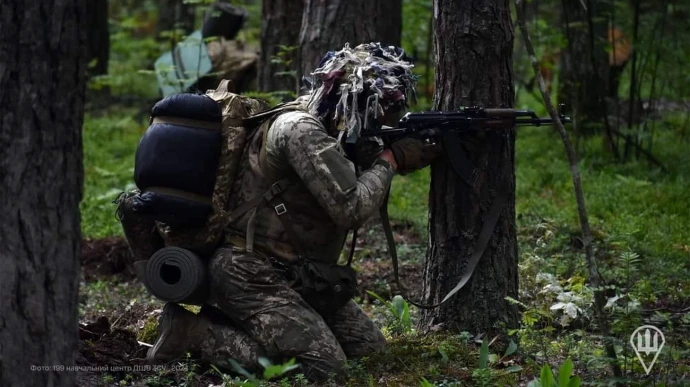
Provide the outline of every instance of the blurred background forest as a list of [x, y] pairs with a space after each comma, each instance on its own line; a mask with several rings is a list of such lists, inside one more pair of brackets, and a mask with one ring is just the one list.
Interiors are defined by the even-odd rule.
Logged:
[[[568, 164], [558, 135], [550, 128], [524, 128], [518, 132], [516, 150], [516, 207], [520, 261], [521, 328], [509, 332], [517, 346], [502, 354], [478, 347], [473, 331], [451, 336], [421, 336], [413, 329], [417, 311], [395, 300], [396, 291], [381, 229], [374, 223], [365, 231], [357, 255], [363, 290], [359, 300], [384, 328], [394, 350], [387, 358], [362, 360], [351, 371], [351, 385], [523, 385], [536, 378], [548, 385], [541, 373], [545, 363], [557, 368], [572, 358], [575, 373], [588, 385], [685, 385], [690, 371], [690, 233], [690, 208], [687, 196], [690, 179], [690, 72], [686, 69], [690, 54], [690, 3], [684, 0], [534, 0], [522, 2], [542, 73], [556, 103], [563, 103], [575, 122], [567, 127], [576, 146], [600, 272], [606, 283], [607, 305], [615, 345], [624, 380], [613, 380], [603, 354], [602, 339], [593, 330], [592, 290], [589, 286]], [[220, 49], [212, 38], [203, 40], [209, 47], [208, 68], [179, 74], [173, 83], [160, 83], [161, 74], [175, 72], [161, 59], [185, 45], [199, 48], [205, 17], [219, 10], [207, 0], [89, 0], [89, 77], [83, 133], [85, 183], [81, 211], [84, 240], [80, 309], [81, 321], [97, 331], [97, 318], [112, 330], [110, 339], [130, 344], [121, 348], [103, 339], [83, 345], [81, 361], [85, 364], [119, 357], [107, 349], [114, 348], [132, 358], [142, 357], [134, 339], [152, 344], [161, 303], [150, 297], [132, 275], [129, 254], [112, 202], [121, 191], [133, 189], [134, 151], [148, 124], [149, 110], [167, 88], [183, 84], [202, 92], [215, 86], [219, 76], [232, 74], [239, 92], [277, 103], [297, 96], [300, 77], [316, 65], [299, 56], [300, 1], [230, 0], [239, 31], [231, 31]], [[390, 209], [403, 259], [402, 276], [418, 295], [427, 237], [429, 170], [395, 178]], [[418, 101], [411, 111], [431, 110], [434, 91], [433, 9], [430, 0], [393, 0], [378, 12], [400, 12], [400, 28], [400, 44], [415, 61]], [[98, 375], [100, 383], [123, 385], [206, 385], [233, 378], [189, 362], [185, 373], [113, 374]], [[546, 114], [521, 36], [516, 27], [513, 56], [516, 107]], [[630, 333], [642, 323], [653, 323], [666, 333], [666, 344], [651, 374], [646, 377], [628, 342]], [[233, 67], [228, 70], [211, 50], [212, 45], [233, 58]], [[301, 385], [299, 380], [285, 380], [282, 385]], [[360, 18], [379, 17], [375, 12]]]

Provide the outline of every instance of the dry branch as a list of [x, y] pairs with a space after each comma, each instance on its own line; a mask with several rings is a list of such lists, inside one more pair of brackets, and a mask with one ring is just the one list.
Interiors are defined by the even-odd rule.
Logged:
[[621, 377], [622, 373], [617, 361], [617, 357], [613, 343], [605, 338], [610, 337], [610, 327], [604, 309], [606, 302], [606, 297], [601, 288], [601, 279], [597, 267], [597, 263], [593, 253], [591, 232], [588, 220], [577, 161], [577, 157], [570, 141], [568, 134], [559, 118], [558, 113], [551, 102], [551, 98], [546, 88], [526, 24], [524, 12], [520, 6], [521, 0], [516, 0], [516, 5], [518, 20], [518, 25], [523, 37], [524, 43], [531, 61], [545, 105], [554, 123], [554, 127], [560, 135], [564, 145], [570, 167], [581, 226], [590, 281], [594, 289], [594, 309], [597, 322], [604, 340], [607, 354], [612, 360], [611, 365], [615, 377]]

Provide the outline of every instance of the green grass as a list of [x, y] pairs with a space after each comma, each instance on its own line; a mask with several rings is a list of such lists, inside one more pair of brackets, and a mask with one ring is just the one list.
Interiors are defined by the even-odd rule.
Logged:
[[430, 180], [430, 172], [428, 168], [423, 170], [408, 174], [404, 176], [396, 175], [393, 181], [389, 201], [389, 214], [391, 218], [410, 222], [420, 231], [426, 232], [426, 228], [428, 221], [428, 196]]
[[146, 123], [135, 121], [133, 110], [124, 110], [100, 117], [86, 116], [83, 131], [84, 159], [84, 196], [80, 206], [82, 219], [82, 232], [85, 237], [92, 238], [98, 238], [116, 235], [122, 235], [121, 227], [115, 215], [115, 206], [112, 202], [120, 192], [133, 187], [134, 156], [139, 139], [147, 127]]
[[[585, 200], [591, 226], [598, 236], [616, 252], [631, 249], [641, 255], [647, 264], [648, 273], [651, 277], [668, 284], [688, 278], [687, 260], [690, 255], [687, 238], [690, 225], [690, 210], [687, 199], [688, 172], [683, 170], [690, 160], [690, 156], [682, 149], [687, 145], [677, 142], [672, 135], [665, 133], [657, 139], [658, 158], [669, 168], [669, 173], [663, 173], [642, 160], [623, 164], [613, 163], [611, 156], [601, 154], [601, 139], [592, 139], [584, 143], [579, 164]], [[537, 219], [544, 219], [579, 234], [579, 223], [569, 168], [560, 139], [554, 132], [535, 129], [522, 130], [517, 145], [517, 192], [516, 211], [518, 218], [518, 227], [527, 227]], [[685, 283], [683, 295], [688, 295], [690, 290]]]

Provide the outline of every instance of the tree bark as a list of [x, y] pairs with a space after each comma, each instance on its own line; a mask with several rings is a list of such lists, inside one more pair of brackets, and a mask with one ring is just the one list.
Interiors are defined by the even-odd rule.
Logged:
[[572, 112], [574, 132], [578, 134], [584, 134], [603, 133], [606, 114], [606, 100], [609, 88], [608, 81], [609, 55], [605, 48], [608, 41], [608, 17], [604, 17], [607, 5], [602, 0], [562, 0], [563, 8], [562, 16], [565, 27], [565, 35], [568, 42], [560, 57], [561, 61], [560, 69], [558, 98], [560, 103], [565, 103]]
[[378, 41], [385, 45], [391, 45], [400, 46], [402, 22], [402, 0], [305, 0], [305, 4], [300, 35], [300, 49], [299, 60], [295, 65], [298, 79], [314, 70], [324, 55], [329, 51], [338, 51], [348, 42], [353, 47], [359, 44]]
[[297, 47], [299, 43], [300, 32], [304, 2], [292, 0], [263, 0], [262, 7], [261, 48], [258, 67], [258, 77], [259, 89], [265, 92], [283, 90], [296, 91], [299, 87], [298, 78], [293, 75], [275, 73], [294, 71], [292, 64], [296, 59], [297, 50], [285, 51], [285, 62], [281, 64], [272, 63], [272, 58], [282, 50], [279, 46]]
[[96, 61], [89, 69], [89, 76], [103, 75], [108, 73], [108, 67], [110, 44], [108, 17], [108, 0], [89, 0], [87, 3], [87, 29], [88, 33], [87, 48], [87, 58], [88, 62]]
[[[492, 334], [505, 327], [517, 327], [518, 315], [516, 307], [504, 300], [506, 296], [517, 298], [518, 283], [517, 268], [517, 246], [515, 221], [514, 128], [500, 133], [479, 133], [463, 136], [463, 148], [472, 163], [480, 172], [473, 186], [460, 179], [445, 157], [437, 161], [431, 167], [430, 216], [430, 242], [424, 269], [424, 303], [438, 303], [454, 287], [463, 274], [468, 258], [472, 254], [480, 230], [503, 180], [508, 179], [509, 193], [490, 241], [470, 280], [462, 290], [438, 308], [422, 310], [419, 326], [422, 330], [435, 326], [445, 330]], [[514, 95], [512, 57], [514, 36], [508, 0], [474, 0], [463, 2], [447, 0], [434, 0], [434, 41], [436, 56], [434, 110], [458, 110], [461, 106], [512, 107]]]
[[[86, 0], [34, 0], [30, 1], [0, 0], [0, 147], [0, 213], [4, 214], [0, 227], [0, 263], [0, 386], [74, 386], [76, 372], [59, 371], [59, 367], [74, 365], [77, 346], [78, 297], [80, 242], [80, 226], [79, 203], [81, 199], [83, 181], [82, 128], [86, 69]], [[48, 370], [33, 370], [31, 366], [46, 366]]]

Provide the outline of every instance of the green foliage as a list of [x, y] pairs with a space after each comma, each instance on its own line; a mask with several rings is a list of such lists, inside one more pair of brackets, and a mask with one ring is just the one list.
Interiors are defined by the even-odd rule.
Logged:
[[[274, 75], [281, 77], [286, 77], [291, 80], [292, 83], [297, 84], [297, 72], [293, 68], [293, 64], [295, 57], [299, 52], [295, 51], [300, 47], [296, 46], [278, 45], [278, 52], [271, 59], [271, 64], [276, 65], [278, 70]], [[296, 98], [297, 96], [294, 90], [287, 90], [282, 92], [287, 100]]]
[[409, 334], [414, 332], [410, 315], [409, 303], [400, 295], [396, 295], [391, 301], [387, 301], [377, 294], [375, 292], [367, 290], [368, 294], [373, 297], [386, 306], [389, 313], [389, 322], [387, 326], [389, 332], [396, 335]]
[[528, 384], [528, 387], [578, 387], [582, 384], [580, 378], [576, 376], [571, 377], [571, 373], [573, 369], [573, 364], [570, 358], [560, 367], [558, 374], [558, 379], [554, 378], [552, 370], [549, 364], [544, 365], [541, 370], [540, 378], [534, 380]]
[[420, 380], [420, 387], [433, 387], [435, 386], [426, 379], [427, 378], [423, 378], [421, 379]]
[[[517, 344], [511, 340], [508, 345], [503, 356], [499, 358], [498, 354], [490, 353], [489, 349], [490, 343], [484, 338], [480, 348], [477, 368], [472, 371], [472, 378], [476, 386], [494, 386], [501, 375], [506, 375], [522, 371], [522, 367], [515, 365], [507, 366], [503, 363], [508, 357], [514, 354], [517, 350]], [[503, 366], [503, 368], [494, 368], [499, 365]]]
[[417, 90], [418, 94], [418, 104], [411, 107], [414, 110], [430, 110], [431, 106], [431, 96], [429, 92], [434, 80], [433, 43], [431, 39], [432, 31], [431, 21], [432, 17], [432, 2], [429, 0], [403, 0], [403, 13], [404, 17], [401, 41], [402, 46], [408, 55], [414, 59], [415, 68], [414, 73], [419, 77]]
[[158, 88], [154, 73], [149, 70], [156, 59], [164, 49], [152, 34], [143, 34], [142, 31], [148, 31], [152, 22], [156, 18], [157, 10], [155, 2], [151, 1], [143, 1], [134, 8], [116, 4], [111, 7], [110, 14], [110, 52], [108, 74], [90, 79], [89, 88], [98, 89], [108, 86], [110, 95], [129, 98], [136, 97], [153, 98], [158, 95]]
[[268, 359], [264, 358], [260, 358], [259, 362], [264, 368], [263, 376], [264, 380], [271, 380], [287, 373], [288, 372], [298, 368], [300, 365], [295, 363], [295, 359], [292, 359], [285, 363], [276, 365], [272, 364]]
[[389, 201], [389, 211], [392, 218], [408, 221], [415, 225], [417, 229], [426, 233], [426, 227], [428, 219], [428, 195], [430, 184], [430, 171], [429, 168], [411, 173], [404, 176], [400, 175], [395, 176], [392, 183]]
[[134, 119], [134, 110], [122, 110], [100, 117], [86, 115], [83, 128], [84, 168], [84, 196], [80, 205], [82, 220], [82, 234], [89, 238], [99, 238], [123, 234], [119, 223], [115, 216], [116, 207], [112, 202], [120, 192], [135, 188], [133, 181], [134, 157], [137, 145], [146, 128], [146, 124]]
[[[586, 204], [597, 245], [602, 249], [605, 278], [616, 278], [615, 270], [615, 259], [622, 251], [631, 250], [642, 256], [647, 264], [647, 273], [636, 286], [643, 287], [650, 283], [677, 283], [681, 291], [676, 297], [688, 297], [690, 289], [683, 284], [690, 273], [683, 263], [687, 258], [687, 228], [690, 223], [690, 208], [684, 204], [688, 173], [681, 168], [690, 161], [688, 154], [682, 150], [683, 146], [670, 135], [665, 135], [656, 141], [666, 151], [661, 160], [671, 169], [666, 175], [640, 162], [623, 165], [607, 163], [599, 152], [600, 138], [583, 142], [584, 151], [581, 155], [580, 168]], [[579, 224], [568, 167], [557, 136], [551, 131], [526, 129], [520, 132], [520, 138], [517, 143], [516, 172], [516, 211], [518, 215], [518, 226], [524, 229], [533, 227], [535, 219], [545, 219], [550, 224], [556, 226], [563, 239], [543, 252], [563, 256], [562, 245], [578, 243], [578, 232]], [[563, 270], [581, 268], [583, 250], [576, 250], [561, 261]], [[655, 300], [666, 290], [656, 287], [648, 296]]]
[[[260, 379], [246, 370], [238, 363], [232, 359], [228, 360], [233, 370], [238, 374], [244, 376], [245, 380], [236, 377], [232, 377], [221, 371], [215, 365], [211, 365], [212, 369], [223, 379], [224, 384], [233, 386], [244, 387], [258, 387], [266, 385], [264, 382], [279, 378], [292, 371], [299, 368], [299, 364], [295, 362], [294, 358], [282, 364], [274, 364], [266, 358], [261, 357], [257, 360], [264, 369]], [[287, 383], [287, 380], [281, 380], [281, 384]], [[304, 380], [302, 375], [299, 379]], [[303, 385], [302, 383], [297, 385]]]

